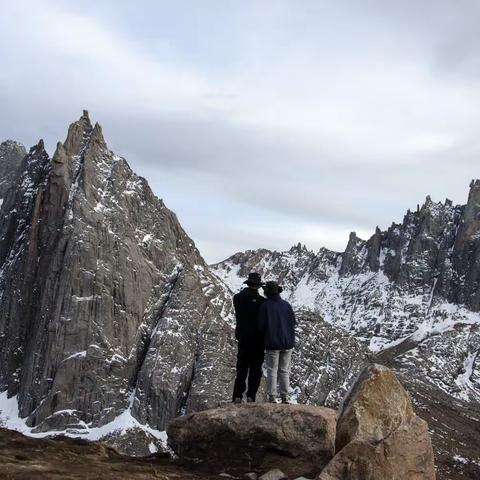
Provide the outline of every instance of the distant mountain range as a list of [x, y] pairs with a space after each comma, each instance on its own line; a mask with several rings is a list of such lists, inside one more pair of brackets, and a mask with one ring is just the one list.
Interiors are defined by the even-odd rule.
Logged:
[[480, 377], [477, 359], [480, 343], [480, 181], [472, 182], [467, 204], [435, 203], [428, 197], [424, 205], [384, 232], [378, 230], [367, 242], [352, 234], [343, 254], [324, 249], [314, 253], [300, 244], [285, 252], [258, 250], [239, 253], [209, 268], [173, 213], [151, 191], [146, 181], [133, 172], [126, 161], [109, 150], [99, 125], [92, 125], [87, 111], [69, 127], [66, 140], [58, 145], [51, 159], [41, 141], [27, 152], [21, 144], [10, 140], [0, 144], [0, 353], [0, 423], [37, 437], [59, 432], [69, 435], [103, 440], [128, 453], [145, 454], [163, 448], [165, 426], [172, 417], [229, 401], [235, 372], [234, 319], [231, 298], [251, 270], [281, 281], [287, 297], [294, 305], [298, 316], [297, 339], [292, 375], [293, 397], [301, 402], [337, 406], [362, 365], [373, 359], [393, 367], [412, 394], [418, 412], [431, 424], [440, 478], [480, 478]]
[[[257, 271], [266, 279], [277, 279], [285, 288], [284, 296], [298, 309], [306, 309], [323, 318], [333, 327], [348, 333], [368, 348], [374, 358], [395, 368], [409, 388], [419, 408], [434, 430], [434, 441], [439, 458], [447, 464], [454, 454], [471, 469], [480, 476], [480, 356], [480, 181], [471, 181], [467, 204], [454, 206], [450, 200], [436, 204], [427, 196], [425, 203], [414, 212], [408, 211], [401, 223], [393, 223], [387, 231], [378, 230], [366, 241], [351, 233], [346, 250], [341, 253], [322, 248], [316, 253], [299, 244], [286, 251], [280, 252], [263, 249], [240, 252], [211, 267], [212, 271], [236, 292], [249, 271]], [[453, 469], [446, 478], [477, 478]]]

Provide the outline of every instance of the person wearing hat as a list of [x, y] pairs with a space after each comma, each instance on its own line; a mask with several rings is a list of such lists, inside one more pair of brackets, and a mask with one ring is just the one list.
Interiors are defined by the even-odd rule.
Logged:
[[290, 368], [292, 351], [295, 345], [295, 331], [296, 319], [291, 305], [279, 296], [283, 289], [277, 282], [271, 281], [267, 281], [263, 289], [267, 299], [260, 308], [258, 317], [259, 327], [264, 333], [265, 356], [267, 369], [267, 394], [269, 402], [276, 403], [278, 381], [280, 388], [280, 394], [282, 403], [289, 403], [289, 386]]
[[259, 387], [262, 375], [262, 367], [264, 360], [264, 344], [263, 333], [259, 330], [257, 321], [259, 309], [262, 304], [266, 299], [259, 294], [259, 289], [262, 285], [261, 276], [257, 273], [250, 273], [247, 280], [243, 283], [248, 285], [233, 297], [236, 320], [235, 337], [238, 342], [238, 349], [236, 369], [236, 376], [233, 393], [233, 403], [241, 403], [246, 389], [247, 402], [255, 402], [257, 391]]

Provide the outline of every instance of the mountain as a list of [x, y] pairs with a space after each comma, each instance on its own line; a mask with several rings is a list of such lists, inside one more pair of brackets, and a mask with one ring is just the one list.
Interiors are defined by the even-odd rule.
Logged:
[[364, 364], [373, 360], [391, 366], [409, 389], [418, 412], [431, 424], [441, 478], [479, 478], [480, 375], [476, 364], [479, 350], [479, 241], [480, 181], [473, 182], [466, 206], [428, 201], [415, 212], [408, 212], [403, 221], [365, 241], [352, 234], [345, 252], [311, 251], [299, 244], [285, 253], [261, 250], [239, 253], [209, 268], [175, 216], [130, 167], [126, 160], [109, 150], [99, 124], [92, 125], [87, 111], [69, 127], [66, 140], [58, 145], [51, 159], [41, 141], [27, 152], [18, 142], [3, 142], [0, 160], [0, 181], [5, 187], [0, 215], [0, 424], [38, 438], [58, 433], [105, 441], [125, 452], [141, 455], [163, 448], [166, 424], [174, 416], [215, 406], [230, 399], [235, 370], [235, 342], [233, 336], [232, 290], [236, 292], [250, 270], [281, 280], [298, 316], [297, 342], [292, 369], [292, 396], [300, 402], [336, 407]]
[[[213, 274], [175, 216], [151, 191], [145, 179], [137, 176], [125, 160], [108, 149], [99, 124], [93, 126], [86, 112], [70, 126], [65, 142], [59, 143], [51, 159], [41, 140], [22, 159], [5, 196], [0, 215], [0, 424], [40, 438], [56, 433], [104, 441], [129, 454], [145, 454], [164, 447], [166, 425], [172, 417], [230, 401], [235, 371], [236, 346], [233, 334], [232, 292]], [[336, 406], [366, 360], [367, 349], [357, 340], [308, 311], [299, 312], [299, 343], [292, 373], [293, 396], [301, 402]]]
[[339, 253], [322, 248], [316, 254], [300, 244], [285, 252], [273, 252], [263, 249], [238, 253], [224, 261], [212, 266], [212, 270], [235, 291], [248, 271], [258, 271], [265, 276], [279, 279], [284, 285], [288, 299], [297, 306], [310, 308], [322, 314], [327, 321], [355, 334], [359, 338], [368, 339], [371, 350], [380, 350], [414, 333], [418, 336], [451, 328], [455, 322], [478, 323], [480, 315], [480, 181], [472, 181], [467, 205], [453, 206], [450, 200], [436, 204], [428, 196], [424, 205], [415, 212], [408, 211], [401, 224], [393, 223], [389, 229], [382, 232], [379, 228], [367, 242], [351, 233], [345, 252]]
[[[95, 438], [109, 434], [111, 429], [143, 429], [156, 445], [169, 419], [183, 412], [216, 405], [229, 396], [234, 373], [231, 297], [226, 287], [213, 276], [192, 241], [181, 227], [175, 215], [153, 194], [145, 180], [133, 173], [127, 162], [107, 148], [100, 125], [93, 126], [85, 111], [80, 119], [70, 126], [65, 142], [59, 143], [51, 160], [41, 140], [22, 160], [11, 187], [5, 195], [0, 215], [0, 387], [4, 404], [15, 396], [23, 428], [33, 434], [68, 429]], [[21, 153], [22, 147], [6, 141], [13, 149]], [[19, 156], [12, 155], [9, 164], [16, 162]]]
[[409, 390], [418, 409], [431, 426], [441, 478], [477, 478], [480, 473], [480, 443], [479, 439], [480, 411], [480, 261], [480, 180], [471, 182], [467, 204], [454, 206], [451, 201], [435, 203], [429, 198], [413, 212], [409, 210], [401, 223], [393, 223], [385, 232], [377, 228], [371, 239], [363, 240], [351, 233], [345, 252], [336, 252], [323, 248], [315, 253], [300, 243], [283, 252], [260, 249], [237, 253], [224, 261], [211, 266], [212, 271], [236, 292], [249, 271], [257, 271], [266, 279], [277, 279], [284, 287], [284, 295], [296, 308], [310, 311], [312, 316], [321, 317], [331, 325], [368, 347], [367, 357], [393, 367]]

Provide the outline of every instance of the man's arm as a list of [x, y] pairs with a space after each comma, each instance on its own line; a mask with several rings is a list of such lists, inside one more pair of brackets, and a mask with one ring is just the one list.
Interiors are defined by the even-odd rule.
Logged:
[[289, 303], [290, 316], [294, 326], [297, 322], [296, 321], [296, 317], [293, 309], [291, 305]]
[[239, 340], [240, 321], [239, 306], [239, 298], [237, 293], [233, 298], [233, 302], [235, 314], [236, 321], [235, 330], [235, 340]]

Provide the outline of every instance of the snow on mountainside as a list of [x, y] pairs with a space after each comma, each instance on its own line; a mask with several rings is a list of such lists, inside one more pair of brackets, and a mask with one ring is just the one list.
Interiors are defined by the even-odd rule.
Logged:
[[[284, 296], [299, 310], [308, 309], [366, 345], [376, 360], [394, 367], [408, 388], [419, 410], [432, 427], [440, 478], [480, 478], [480, 445], [477, 427], [480, 421], [480, 240], [480, 180], [471, 182], [467, 205], [454, 206], [450, 200], [436, 204], [428, 196], [425, 203], [414, 212], [408, 211], [401, 224], [394, 223], [385, 231], [378, 230], [367, 242], [352, 233], [345, 251], [341, 253], [324, 249], [314, 252], [299, 244], [284, 253], [262, 249], [237, 253], [224, 261], [211, 266], [212, 271], [236, 292], [249, 272], [257, 271], [266, 279], [277, 279], [284, 287]], [[299, 331], [300, 349], [304, 349], [310, 335], [305, 336]]]
[[266, 278], [276, 278], [285, 286], [285, 295], [294, 305], [318, 311], [325, 320], [369, 342], [370, 349], [376, 351], [395, 344], [412, 335], [419, 340], [425, 337], [451, 329], [458, 322], [472, 324], [480, 322], [480, 184], [472, 181], [468, 205], [454, 207], [448, 199], [445, 203], [433, 203], [429, 197], [425, 204], [415, 212], [408, 212], [402, 224], [393, 224], [385, 233], [379, 230], [366, 242], [358, 238], [352, 232], [345, 252], [339, 253], [322, 249], [316, 254], [300, 244], [285, 252], [272, 252], [264, 249], [238, 253], [210, 268], [235, 292], [249, 271], [258, 271]]

